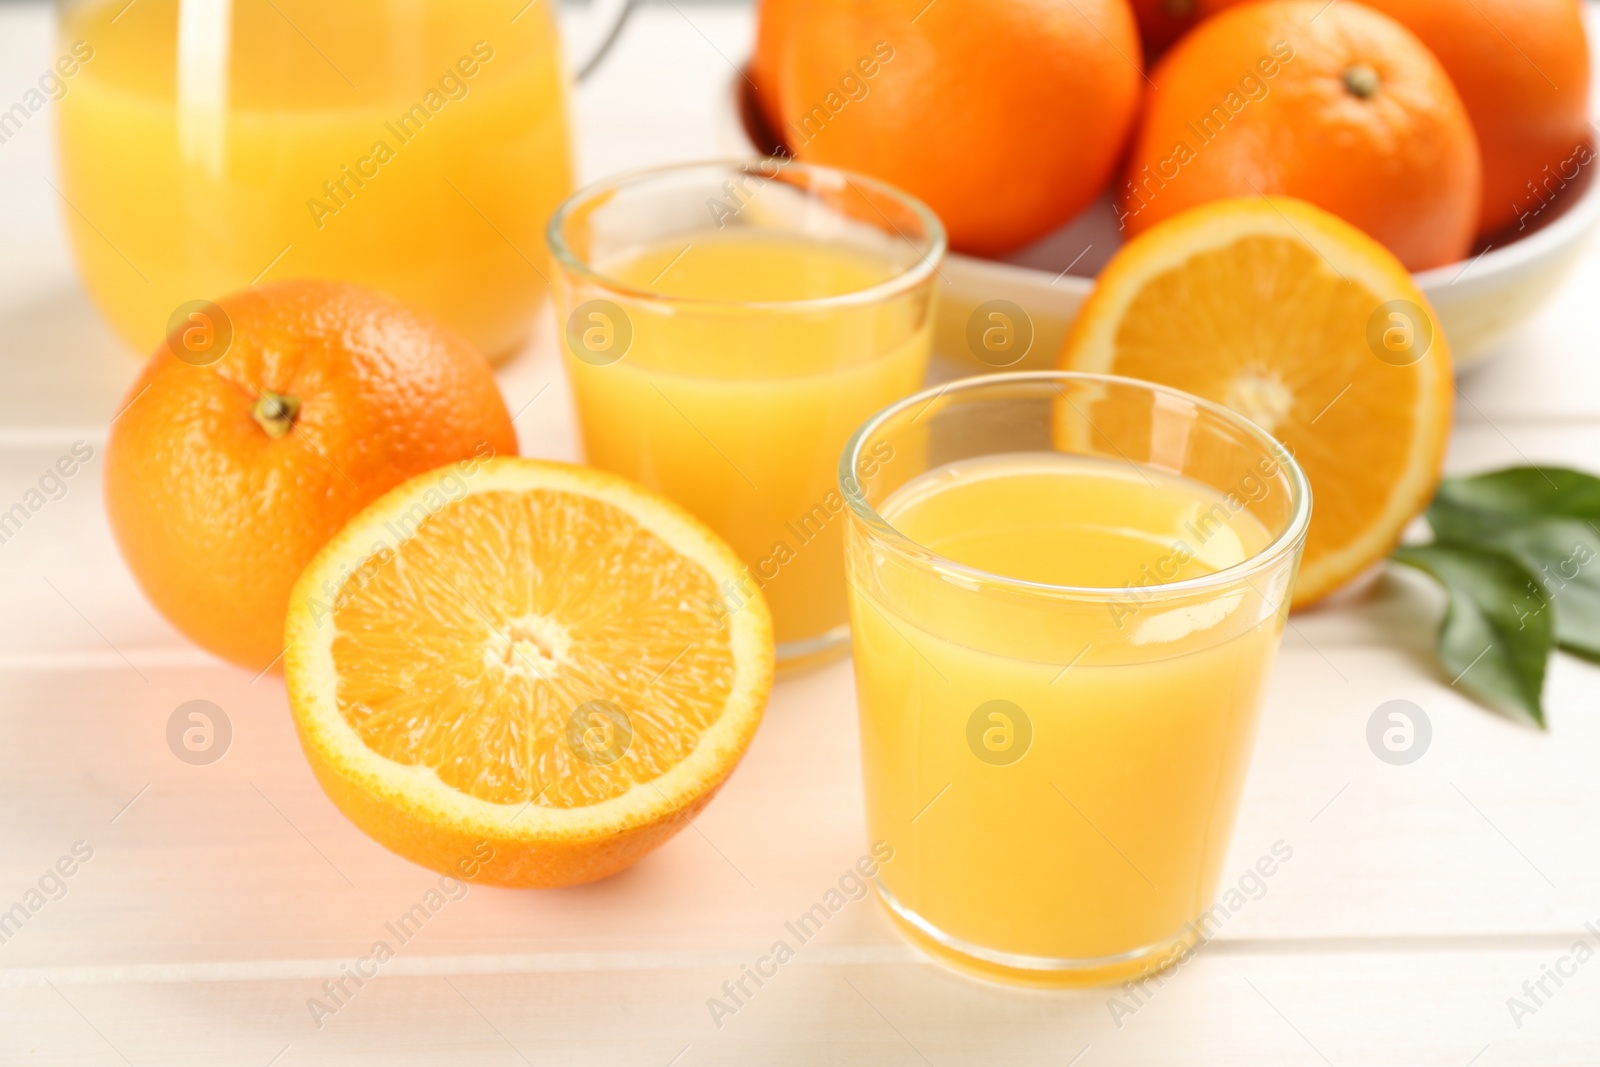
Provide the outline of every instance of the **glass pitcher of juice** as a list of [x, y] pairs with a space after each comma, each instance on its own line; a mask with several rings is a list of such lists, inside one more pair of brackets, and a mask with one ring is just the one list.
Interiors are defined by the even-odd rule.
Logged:
[[177, 308], [249, 285], [292, 277], [331, 277], [363, 283], [428, 311], [465, 334], [493, 359], [521, 343], [549, 286], [542, 225], [573, 185], [564, 68], [551, 3], [505, 0], [71, 0], [58, 6], [59, 51], [78, 60], [58, 106], [59, 194], [83, 283], [120, 337], [142, 354], [160, 343]]

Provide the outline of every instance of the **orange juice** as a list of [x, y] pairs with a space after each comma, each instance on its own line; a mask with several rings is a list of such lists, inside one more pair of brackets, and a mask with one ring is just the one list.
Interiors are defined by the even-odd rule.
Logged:
[[93, 51], [58, 106], [64, 213], [85, 284], [119, 335], [140, 352], [150, 351], [167, 332], [169, 315], [184, 302], [214, 298], [262, 279], [329, 277], [361, 282], [431, 311], [493, 356], [508, 351], [522, 339], [548, 286], [542, 224], [572, 186], [563, 69], [549, 3], [526, 5], [520, 0], [337, 0], [220, 0], [216, 3], [109, 0], [65, 5], [60, 28], [64, 43], [82, 39]]
[[594, 265], [618, 289], [609, 297], [625, 316], [632, 340], [624, 357], [601, 365], [573, 348], [569, 329], [567, 358], [588, 462], [644, 482], [682, 504], [715, 529], [745, 559], [772, 612], [780, 656], [840, 629], [846, 617], [841, 533], [844, 506], [834, 480], [837, 457], [850, 432], [873, 411], [921, 386], [931, 346], [932, 317], [926, 292], [851, 301], [903, 273], [905, 267], [862, 248], [788, 232], [749, 228], [702, 232], [627, 250]]
[[[893, 529], [962, 571], [934, 562], [925, 569], [886, 565], [874, 543], [853, 526], [849, 540], [853, 626], [869, 839], [889, 842], [897, 856], [878, 876], [886, 902], [916, 940], [976, 961], [1105, 976], [1119, 964], [1195, 938], [1190, 924], [1209, 906], [1225, 855], [1282, 618], [1245, 580], [1158, 602], [1149, 595], [1160, 583], [1205, 578], [1256, 556], [1273, 540], [1260, 520], [1206, 485], [1147, 465], [1049, 451], [984, 455], [928, 470], [894, 489], [876, 508]], [[1119, 597], [1076, 604], [1016, 584], [1124, 591]], [[978, 571], [1016, 581], [988, 588]]]

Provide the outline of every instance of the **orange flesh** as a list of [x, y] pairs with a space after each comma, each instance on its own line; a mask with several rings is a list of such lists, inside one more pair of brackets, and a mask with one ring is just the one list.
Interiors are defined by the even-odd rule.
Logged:
[[1246, 237], [1225, 248], [1201, 252], [1145, 283], [1123, 314], [1116, 333], [1114, 373], [1152, 380], [1225, 402], [1282, 440], [1301, 463], [1317, 497], [1305, 551], [1307, 562], [1347, 544], [1370, 527], [1373, 515], [1413, 463], [1410, 433], [1373, 433], [1373, 427], [1413, 427], [1424, 383], [1419, 376], [1376, 359], [1363, 333], [1372, 309], [1384, 301], [1363, 285], [1339, 277], [1315, 252], [1294, 241], [1275, 237]]
[[[483, 801], [571, 808], [596, 804], [658, 778], [689, 755], [728, 702], [736, 667], [715, 581], [703, 567], [679, 554], [625, 512], [601, 500], [558, 490], [482, 492], [435, 508], [393, 554], [375, 554], [341, 586], [333, 614], [339, 712], [372, 751], [402, 764], [430, 767], [449, 786]], [[591, 759], [571, 743], [573, 714], [590, 700], [607, 700], [623, 710], [632, 737], [613, 761], [607, 720], [580, 713], [578, 731], [600, 729], [608, 757]]]

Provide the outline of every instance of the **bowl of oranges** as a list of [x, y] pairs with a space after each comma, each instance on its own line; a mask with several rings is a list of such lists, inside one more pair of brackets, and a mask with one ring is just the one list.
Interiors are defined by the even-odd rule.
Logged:
[[1580, 0], [1066, 0], [1042, 4], [1028, 0], [879, 0], [870, 4], [762, 0], [753, 58], [732, 84], [723, 126], [730, 149], [830, 165], [887, 180], [928, 202], [951, 234], [936, 347], [955, 372], [1054, 366], [1068, 330], [1107, 260], [1122, 245], [1172, 217], [1209, 202], [1242, 197], [1293, 197], [1340, 217], [1382, 245], [1410, 272], [1447, 335], [1458, 371], [1494, 355], [1555, 290], [1600, 217], [1594, 130], [1589, 121], [1590, 51]]

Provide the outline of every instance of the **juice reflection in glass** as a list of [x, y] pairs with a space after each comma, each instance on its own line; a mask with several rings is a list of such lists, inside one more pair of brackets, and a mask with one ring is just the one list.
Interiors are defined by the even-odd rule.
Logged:
[[[869, 839], [889, 842], [897, 857], [878, 874], [877, 887], [891, 913], [914, 941], [950, 963], [994, 977], [1046, 985], [1106, 981], [1158, 965], [1207, 932], [1199, 921], [1216, 890], [1310, 510], [1306, 481], [1281, 447], [1237, 415], [1174, 391], [1122, 379], [1047, 373], [974, 378], [897, 404], [868, 423], [851, 442], [840, 469], [852, 511], [847, 546]], [[865, 462], [886, 447], [898, 456], [892, 465]]]
[[780, 662], [792, 666], [841, 649], [847, 633], [841, 533], [844, 505], [833, 478], [838, 452], [853, 429], [874, 410], [921, 387], [931, 346], [935, 270], [945, 242], [938, 222], [922, 205], [877, 183], [835, 171], [771, 162], [673, 167], [606, 182], [576, 194], [553, 218], [549, 232], [559, 271], [556, 284], [569, 372], [588, 462], [647, 484], [687, 507], [739, 551], [772, 610]]
[[60, 7], [61, 48], [81, 40], [92, 55], [69, 80], [57, 110], [63, 211], [84, 283], [120, 337], [146, 353], [167, 333], [169, 316], [184, 302], [214, 298], [260, 280], [323, 276], [360, 282], [422, 307], [463, 332], [491, 357], [505, 354], [522, 340], [547, 289], [542, 227], [572, 184], [562, 60], [549, 4], [505, 0], [138, 0], [79, 0]]

